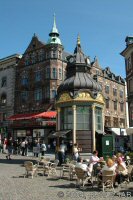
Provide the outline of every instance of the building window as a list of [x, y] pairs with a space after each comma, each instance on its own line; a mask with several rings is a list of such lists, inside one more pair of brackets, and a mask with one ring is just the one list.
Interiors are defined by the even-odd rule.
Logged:
[[128, 84], [129, 92], [133, 92], [133, 79], [130, 79], [128, 82]]
[[51, 97], [53, 100], [56, 96], [56, 90], [52, 90], [51, 93]]
[[28, 100], [28, 91], [23, 91], [21, 94], [21, 101], [24, 102]]
[[40, 50], [38, 54], [38, 59], [39, 61], [43, 61], [44, 59], [44, 50]]
[[1, 104], [4, 105], [7, 103], [7, 98], [6, 94], [2, 94], [1, 97]]
[[1, 86], [2, 87], [6, 87], [7, 85], [7, 77], [2, 77]]
[[120, 104], [120, 111], [123, 112], [124, 110], [124, 103], [122, 101]]
[[123, 98], [124, 94], [123, 90], [120, 90], [120, 97]]
[[113, 88], [113, 95], [116, 96], [117, 96], [117, 89], [115, 88]]
[[62, 59], [62, 55], [61, 51], [58, 51], [58, 58], [61, 59]]
[[45, 95], [48, 100], [50, 97], [50, 88], [48, 87], [46, 87], [45, 91]]
[[38, 101], [42, 100], [42, 89], [36, 89], [34, 93], [34, 97], [35, 101]]
[[49, 79], [50, 77], [50, 68], [48, 66], [46, 69], [46, 78]]
[[36, 53], [34, 51], [31, 55], [31, 60], [32, 64], [35, 64], [36, 62]]
[[102, 124], [102, 109], [97, 107], [96, 107], [95, 111], [95, 115], [96, 123], [95, 121], [96, 126], [96, 130], [102, 130], [103, 125]]
[[62, 109], [61, 116], [61, 129], [65, 129], [65, 130], [69, 129], [73, 129], [73, 112], [72, 107], [64, 107], [66, 108]]
[[57, 79], [57, 70], [58, 69], [54, 68], [52, 70], [52, 77], [53, 79]]
[[99, 82], [99, 84], [101, 87], [102, 89], [103, 87], [103, 83], [101, 82]]
[[109, 109], [109, 98], [107, 98], [106, 101], [106, 108]]
[[127, 71], [129, 71], [131, 67], [131, 60], [130, 56], [127, 60]]
[[109, 94], [109, 85], [105, 85], [105, 93]]
[[3, 121], [6, 121], [7, 117], [7, 114], [5, 113], [3, 113]]
[[29, 55], [26, 55], [24, 59], [25, 60], [25, 64], [26, 66], [30, 64], [30, 59]]
[[52, 58], [56, 58], [56, 51], [52, 51]]
[[63, 69], [59, 68], [59, 79], [62, 80], [62, 70]]
[[117, 101], [114, 101], [114, 110], [117, 110]]
[[90, 130], [92, 126], [92, 122], [91, 117], [92, 113], [91, 115], [92, 112], [90, 107], [86, 106], [77, 106], [76, 109], [76, 129], [79, 130]]
[[23, 77], [21, 80], [21, 84], [24, 86], [27, 86], [28, 84], [28, 78], [27, 77]]
[[36, 82], [41, 81], [41, 71], [37, 71], [36, 73], [35, 71], [35, 80]]

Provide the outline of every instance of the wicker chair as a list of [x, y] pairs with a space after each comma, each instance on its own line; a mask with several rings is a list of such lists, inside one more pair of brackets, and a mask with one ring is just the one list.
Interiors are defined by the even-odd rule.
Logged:
[[37, 165], [34, 165], [33, 162], [29, 161], [25, 161], [24, 164], [25, 169], [25, 173], [24, 178], [27, 176], [28, 178], [30, 174], [31, 175], [32, 179], [35, 174], [37, 175]]
[[85, 171], [81, 168], [75, 167], [75, 172], [77, 176], [76, 185], [77, 185], [81, 182], [82, 187], [83, 185], [83, 189], [86, 183], [87, 185], [89, 181], [90, 184], [91, 182], [92, 188], [93, 186], [92, 176], [88, 176], [86, 171]]
[[105, 190], [105, 188], [112, 188], [115, 193], [114, 186], [115, 175], [113, 171], [105, 170], [102, 172], [102, 183], [103, 193]]

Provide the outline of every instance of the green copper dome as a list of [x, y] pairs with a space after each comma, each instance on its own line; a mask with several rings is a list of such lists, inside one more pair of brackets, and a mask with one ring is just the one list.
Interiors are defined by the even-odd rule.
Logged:
[[55, 14], [54, 16], [54, 20], [53, 27], [50, 33], [49, 34], [50, 37], [49, 38], [47, 44], [58, 44], [62, 45], [61, 41], [59, 37], [59, 33], [57, 27], [56, 28], [56, 23]]

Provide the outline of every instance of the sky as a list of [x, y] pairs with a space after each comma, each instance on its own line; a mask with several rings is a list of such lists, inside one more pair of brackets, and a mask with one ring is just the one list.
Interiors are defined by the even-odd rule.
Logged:
[[41, 41], [47, 43], [53, 24], [53, 15], [56, 14], [56, 23], [65, 52], [73, 53], [76, 44], [78, 33], [80, 36], [82, 49], [84, 53], [90, 57], [91, 61], [93, 61], [96, 55], [102, 68], [109, 67], [112, 72], [125, 78], [125, 65], [124, 58], [119, 54], [126, 48], [125, 40], [126, 36], [133, 36], [133, 0], [0, 0], [0, 59], [16, 53], [23, 54], [30, 42], [34, 33], [36, 34]]

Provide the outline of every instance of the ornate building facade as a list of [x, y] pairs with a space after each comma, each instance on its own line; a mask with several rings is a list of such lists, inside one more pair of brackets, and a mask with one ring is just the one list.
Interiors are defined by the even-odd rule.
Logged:
[[8, 128], [10, 120], [9, 122], [7, 118], [7, 117], [14, 114], [14, 103], [15, 85], [16, 69], [19, 59], [20, 61], [21, 55], [15, 54], [1, 59], [0, 60], [0, 129], [2, 137], [7, 136], [7, 132], [9, 132]]
[[104, 95], [105, 99], [105, 109], [104, 113], [105, 119], [105, 125], [104, 123], [105, 129], [109, 127], [114, 129], [113, 130], [113, 131], [120, 132], [120, 134], [125, 134], [121, 131], [126, 131], [124, 130], [127, 126], [126, 113], [126, 88], [125, 81], [121, 76], [117, 76], [112, 72], [111, 71], [109, 67], [107, 67], [104, 69], [100, 68], [102, 67], [100, 66], [97, 58], [96, 59], [95, 57], [94, 62], [92, 62], [92, 68], [91, 68], [93, 76], [100, 84], [102, 88], [102, 94]]
[[125, 40], [126, 44], [126, 48], [121, 52], [121, 54], [125, 59], [125, 68], [126, 74], [127, 90], [127, 95], [128, 109], [129, 117], [128, 115], [129, 119], [129, 129], [128, 127], [127, 132], [130, 136], [131, 149], [133, 150], [133, 127], [132, 129], [133, 125], [133, 36], [127, 36]]

